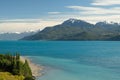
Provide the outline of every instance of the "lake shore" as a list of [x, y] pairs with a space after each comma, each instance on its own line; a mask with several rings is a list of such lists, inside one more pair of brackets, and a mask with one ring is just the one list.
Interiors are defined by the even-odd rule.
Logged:
[[39, 72], [43, 70], [43, 67], [38, 65], [34, 63], [28, 58], [24, 56], [21, 56], [20, 59], [22, 62], [26, 62], [24, 61], [27, 60], [31, 69], [32, 73], [33, 76], [38, 77], [43, 75], [41, 74], [43, 73]]

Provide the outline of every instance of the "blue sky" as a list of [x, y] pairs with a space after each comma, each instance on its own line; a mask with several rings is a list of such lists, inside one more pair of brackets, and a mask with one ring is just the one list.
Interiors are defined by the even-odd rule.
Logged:
[[48, 15], [48, 12], [69, 12], [72, 10], [65, 8], [65, 6], [74, 5], [79, 5], [83, 6], [87, 5], [86, 6], [90, 4], [88, 3], [92, 1], [90, 0], [3, 0], [1, 1], [0, 2], [0, 11], [1, 9], [0, 15], [1, 17], [10, 19], [17, 18], [38, 18]]
[[0, 32], [21, 32], [25, 31], [42, 29], [47, 26], [51, 26], [62, 23], [63, 21], [68, 19], [71, 18], [75, 18], [85, 20], [92, 23], [95, 23], [99, 21], [110, 21], [119, 22], [120, 18], [120, 0], [1, 0], [0, 3]]

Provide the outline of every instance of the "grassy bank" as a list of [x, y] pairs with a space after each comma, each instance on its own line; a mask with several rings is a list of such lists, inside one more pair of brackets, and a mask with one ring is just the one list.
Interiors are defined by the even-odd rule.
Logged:
[[0, 80], [24, 80], [26, 78], [24, 76], [16, 75], [14, 75], [8, 72], [0, 72]]

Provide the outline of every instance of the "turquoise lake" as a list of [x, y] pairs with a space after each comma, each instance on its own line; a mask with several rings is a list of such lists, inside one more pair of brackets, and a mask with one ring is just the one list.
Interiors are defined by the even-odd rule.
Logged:
[[21, 53], [22, 56], [25, 56], [32, 60], [35, 63], [39, 65], [44, 66], [43, 75], [44, 76], [38, 77], [37, 76], [37, 80], [120, 80], [120, 42], [118, 41], [0, 41], [0, 53], [15, 52], [13, 53], [17, 52]]

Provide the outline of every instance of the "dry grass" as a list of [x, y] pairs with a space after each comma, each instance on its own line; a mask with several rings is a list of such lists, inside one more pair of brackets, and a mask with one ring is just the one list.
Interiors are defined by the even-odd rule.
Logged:
[[0, 80], [24, 80], [24, 76], [12, 75], [11, 73], [7, 72], [0, 72]]

